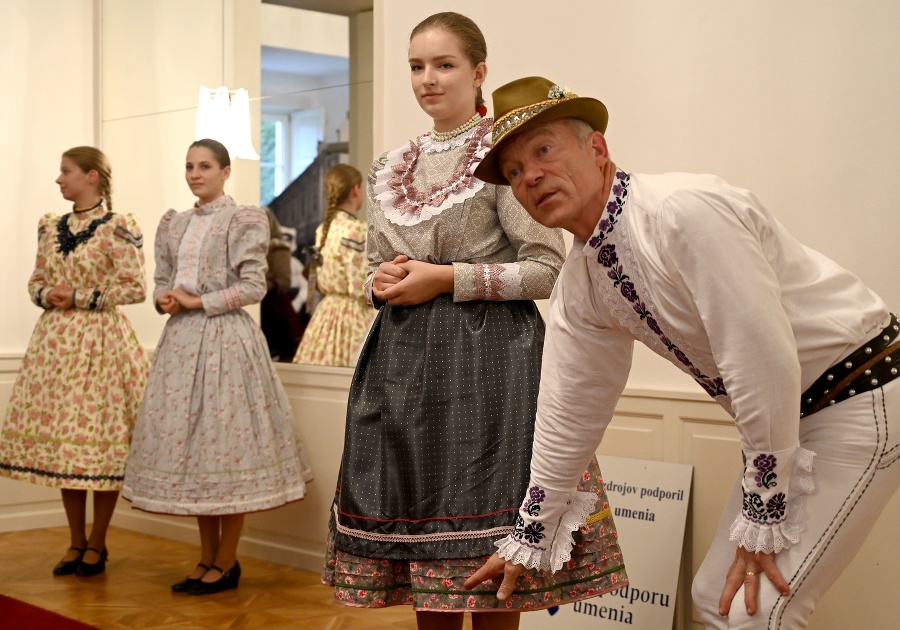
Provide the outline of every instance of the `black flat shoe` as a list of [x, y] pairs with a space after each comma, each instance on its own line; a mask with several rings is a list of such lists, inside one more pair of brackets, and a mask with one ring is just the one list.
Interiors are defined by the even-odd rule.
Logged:
[[80, 552], [76, 559], [69, 561], [62, 560], [56, 564], [52, 571], [53, 575], [60, 576], [69, 575], [75, 573], [79, 567], [86, 549], [72, 546], [68, 550], [74, 550]]
[[204, 595], [216, 593], [235, 588], [237, 587], [241, 574], [241, 568], [237, 560], [230, 570], [225, 571], [214, 565], [209, 569], [219, 571], [223, 574], [219, 579], [214, 582], [203, 582], [202, 579], [188, 587], [187, 592], [192, 595]]
[[[201, 582], [201, 578], [192, 578], [188, 577], [183, 580], [172, 585], [171, 590], [177, 593], [181, 593], [189, 591], [190, 587], [195, 584]], [[198, 563], [197, 566], [209, 571], [210, 567], [202, 563]]]
[[108, 552], [106, 548], [101, 551], [95, 548], [88, 547], [84, 551], [92, 550], [100, 555], [100, 560], [96, 563], [87, 563], [82, 560], [79, 565], [75, 573], [77, 577], [88, 577], [97, 575], [104, 572], [106, 562], [108, 558]]

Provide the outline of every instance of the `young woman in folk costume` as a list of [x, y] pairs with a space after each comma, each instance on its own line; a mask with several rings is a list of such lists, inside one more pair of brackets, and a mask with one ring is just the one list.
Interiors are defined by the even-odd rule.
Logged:
[[351, 366], [357, 350], [373, 317], [373, 313], [365, 298], [365, 283], [367, 271], [365, 254], [367, 225], [357, 217], [363, 201], [362, 176], [355, 167], [345, 164], [339, 164], [328, 170], [324, 180], [327, 209], [324, 223], [317, 228], [316, 243], [322, 261], [315, 270], [315, 288], [324, 295], [313, 314], [294, 359], [295, 363], [341, 366]]
[[[64, 198], [73, 203], [72, 213], [44, 215], [39, 221], [36, 264], [27, 287], [33, 302], [44, 310], [36, 325], [16, 381], [0, 437], [0, 475], [61, 489], [72, 545], [52, 571], [56, 575], [92, 576], [104, 572], [108, 554], [106, 547], [107, 530], [121, 489], [132, 430], [150, 364], [128, 320], [117, 306], [142, 302], [145, 298], [143, 238], [134, 216], [112, 213], [111, 168], [105, 155], [95, 147], [79, 146], [63, 153], [57, 183]], [[93, 490], [93, 520], [89, 536], [86, 529], [86, 502], [88, 490]]]
[[413, 29], [408, 47], [412, 89], [421, 108], [434, 120], [434, 129], [375, 160], [368, 180], [368, 296], [380, 311], [363, 349], [351, 387], [344, 449], [323, 580], [334, 587], [337, 600], [352, 606], [414, 605], [420, 628], [461, 628], [465, 611], [473, 611], [473, 628], [517, 628], [519, 611], [552, 606], [610, 591], [626, 582], [613, 524], [595, 462], [585, 473], [584, 487], [597, 493], [597, 501], [583, 510], [596, 516], [581, 533], [567, 569], [550, 576], [531, 571], [526, 588], [500, 603], [489, 586], [467, 591], [462, 584], [495, 549], [494, 542], [514, 529], [522, 495], [526, 493], [545, 325], [532, 299], [548, 298], [563, 261], [563, 236], [534, 222], [506, 189], [473, 178], [472, 173], [491, 145], [491, 119], [486, 118], [480, 88], [486, 74], [484, 37], [470, 18], [454, 13], [439, 13], [428, 18]]
[[156, 350], [127, 465], [123, 495], [137, 508], [151, 512], [197, 516], [201, 545], [200, 561], [186, 578], [172, 585], [172, 591], [203, 595], [238, 587], [241, 571], [236, 555], [245, 514], [274, 508], [305, 497], [305, 485], [312, 477], [294, 428], [291, 408], [273, 366], [262, 330], [242, 307], [260, 301], [266, 291], [266, 258], [270, 229], [266, 214], [257, 207], [237, 205], [223, 190], [231, 171], [228, 150], [216, 140], [204, 139], [192, 143], [186, 157], [186, 180], [197, 200], [194, 208], [181, 212], [170, 210], [160, 220], [155, 245], [154, 299], [158, 312], [170, 315]]

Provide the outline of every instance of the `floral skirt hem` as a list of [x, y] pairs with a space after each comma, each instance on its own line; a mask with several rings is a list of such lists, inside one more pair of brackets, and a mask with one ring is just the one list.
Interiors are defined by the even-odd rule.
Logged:
[[548, 574], [530, 570], [522, 574], [511, 597], [505, 603], [497, 599], [497, 590], [500, 586], [500, 578], [485, 583], [472, 590], [467, 590], [462, 586], [466, 579], [486, 561], [489, 557], [414, 562], [408, 563], [415, 576], [408, 582], [403, 580], [387, 585], [379, 585], [362, 575], [337, 577], [333, 572], [326, 572], [321, 581], [328, 586], [334, 586], [334, 600], [344, 605], [365, 608], [385, 608], [389, 606], [411, 605], [415, 610], [490, 612], [540, 610], [602, 595], [616, 590], [628, 584], [628, 577], [620, 557], [614, 565], [600, 566], [602, 554], [586, 554], [570, 563], [571, 567], [555, 574]]
[[322, 582], [334, 588], [335, 598], [341, 604], [358, 607], [385, 607], [397, 605], [411, 605], [417, 610], [489, 612], [538, 610], [599, 596], [625, 586], [628, 581], [612, 513], [609, 507], [598, 466], [594, 458], [577, 489], [597, 493], [596, 511], [575, 534], [575, 544], [570, 561], [554, 574], [529, 569], [519, 577], [516, 589], [508, 600], [501, 602], [495, 596], [502, 579], [486, 582], [471, 590], [464, 589], [464, 581], [485, 563], [489, 556], [426, 560], [399, 560], [358, 556], [335, 548], [333, 531], [329, 536]]
[[29, 469], [4, 462], [0, 462], [0, 476], [10, 479], [53, 488], [73, 490], [110, 491], [121, 491], [123, 484], [124, 476], [114, 475], [85, 475], [61, 473], [36, 469]]

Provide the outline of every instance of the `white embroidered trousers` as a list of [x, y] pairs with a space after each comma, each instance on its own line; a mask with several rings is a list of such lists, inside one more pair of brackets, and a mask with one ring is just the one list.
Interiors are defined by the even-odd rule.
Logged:
[[817, 601], [836, 580], [859, 550], [878, 517], [900, 484], [900, 381], [900, 377], [885, 386], [849, 399], [801, 420], [800, 427], [801, 446], [816, 453], [814, 473], [815, 491], [803, 499], [807, 525], [798, 544], [778, 554], [775, 562], [792, 589], [789, 596], [781, 596], [764, 575], [760, 574], [760, 600], [757, 613], [751, 617], [746, 614], [743, 586], [736, 594], [728, 618], [719, 617], [718, 605], [726, 575], [734, 559], [736, 543], [729, 540], [729, 528], [741, 508], [742, 492], [739, 478], [728, 501], [711, 547], [694, 580], [692, 591], [693, 602], [706, 628], [720, 630], [794, 630], [806, 628]]

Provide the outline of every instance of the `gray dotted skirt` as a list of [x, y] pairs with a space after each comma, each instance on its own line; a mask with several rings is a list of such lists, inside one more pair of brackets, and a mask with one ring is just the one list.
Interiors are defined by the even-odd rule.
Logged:
[[527, 486], [544, 336], [544, 323], [533, 301], [454, 303], [448, 294], [424, 304], [411, 307], [382, 307], [362, 351], [350, 391], [343, 456], [331, 524], [336, 549], [363, 557], [397, 559], [468, 558], [492, 554], [495, 541], [510, 532]]

